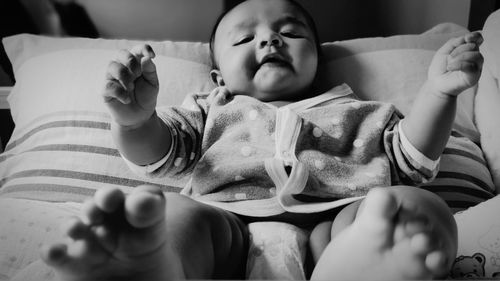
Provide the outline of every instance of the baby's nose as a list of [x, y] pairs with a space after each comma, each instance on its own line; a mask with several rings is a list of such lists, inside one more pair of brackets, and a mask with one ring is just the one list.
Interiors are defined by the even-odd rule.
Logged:
[[265, 47], [269, 47], [274, 46], [278, 48], [282, 46], [283, 44], [283, 42], [280, 36], [276, 34], [272, 34], [266, 38], [263, 38], [260, 43], [260, 47], [262, 48]]

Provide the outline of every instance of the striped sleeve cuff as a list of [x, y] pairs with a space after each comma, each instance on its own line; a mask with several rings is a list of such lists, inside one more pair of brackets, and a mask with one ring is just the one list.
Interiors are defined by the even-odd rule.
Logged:
[[431, 159], [426, 156], [416, 148], [411, 143], [406, 136], [403, 129], [402, 128], [402, 122], [404, 121], [402, 121], [398, 123], [398, 129], [399, 131], [401, 144], [403, 148], [412, 159], [424, 168], [429, 170], [434, 171], [436, 170], [440, 161], [440, 156], [438, 159], [434, 160]]
[[173, 146], [174, 140], [172, 135], [172, 144], [169, 151], [167, 153], [164, 157], [157, 161], [148, 165], [138, 165], [134, 163], [127, 159], [122, 155], [122, 157], [129, 168], [134, 172], [142, 175], [149, 174], [154, 172], [164, 165], [170, 157], [173, 151]]

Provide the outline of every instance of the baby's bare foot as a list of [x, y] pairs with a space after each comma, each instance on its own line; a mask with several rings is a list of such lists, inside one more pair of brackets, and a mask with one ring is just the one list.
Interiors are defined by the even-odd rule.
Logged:
[[119, 189], [108, 189], [98, 190], [92, 200], [84, 204], [82, 220], [75, 218], [68, 221], [65, 227], [65, 232], [69, 238], [68, 242], [46, 246], [42, 250], [42, 258], [49, 266], [53, 267], [62, 280], [148, 280], [157, 279], [166, 280], [183, 277], [172, 269], [167, 266], [169, 262], [175, 262], [175, 258], [169, 257], [166, 241], [165, 199], [162, 193], [158, 188], [151, 186], [141, 186], [134, 189], [131, 194], [125, 196]]
[[311, 279], [323, 280], [392, 280], [427, 279], [445, 277], [456, 254], [457, 232], [453, 218], [443, 202], [428, 192], [409, 187], [396, 187], [394, 188], [374, 189], [368, 195], [361, 206], [354, 222], [343, 231], [338, 234], [326, 248], [317, 264]]

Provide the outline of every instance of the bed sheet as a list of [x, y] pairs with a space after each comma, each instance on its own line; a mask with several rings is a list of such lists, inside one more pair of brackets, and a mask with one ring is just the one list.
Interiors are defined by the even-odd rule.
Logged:
[[[64, 239], [59, 230], [61, 223], [70, 216], [79, 216], [81, 204], [70, 202], [61, 203], [12, 198], [0, 198], [0, 214], [16, 214], [0, 216], [0, 280], [25, 281], [47, 281], [55, 279], [54, 272], [39, 259], [39, 249], [46, 243], [53, 243]], [[305, 280], [304, 265], [308, 232], [290, 224], [275, 222], [261, 222], [248, 224], [251, 235], [246, 275], [247, 279], [268, 280]]]

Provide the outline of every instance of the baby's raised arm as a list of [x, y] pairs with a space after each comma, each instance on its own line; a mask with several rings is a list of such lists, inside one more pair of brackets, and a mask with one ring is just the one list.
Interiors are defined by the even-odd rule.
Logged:
[[465, 90], [477, 84], [482, 71], [483, 58], [479, 51], [479, 47], [483, 40], [480, 32], [473, 32], [461, 37], [453, 38], [443, 45], [436, 53], [429, 68], [427, 81], [422, 87], [415, 101], [409, 114], [404, 120], [402, 124], [404, 132], [409, 140], [418, 150], [431, 159], [435, 160], [440, 157], [449, 138], [456, 111], [457, 96]]
[[121, 154], [128, 160], [138, 165], [147, 165], [158, 161], [169, 151], [171, 143], [170, 131], [164, 123], [156, 114], [155, 108], [159, 89], [158, 77], [156, 71], [156, 67], [152, 60], [156, 56], [149, 45], [139, 45], [129, 50], [121, 50], [115, 60], [111, 61], [107, 69], [105, 86], [102, 95], [112, 118], [111, 129], [114, 140]]

